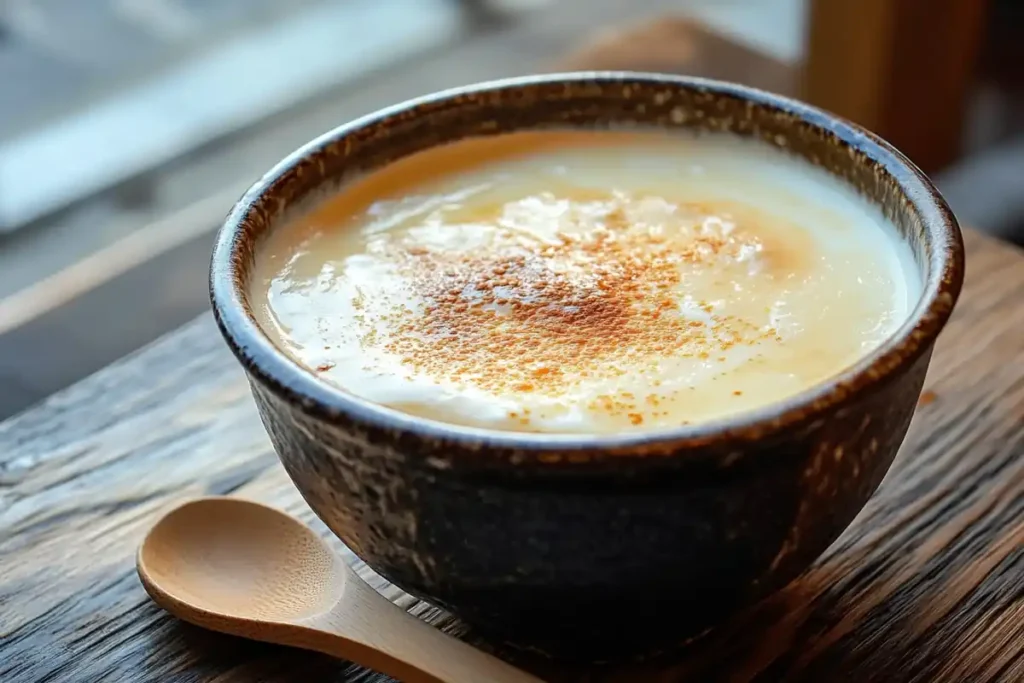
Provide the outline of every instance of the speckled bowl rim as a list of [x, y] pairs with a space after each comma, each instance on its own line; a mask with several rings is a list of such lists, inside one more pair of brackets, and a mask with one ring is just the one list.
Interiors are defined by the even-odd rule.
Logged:
[[[307, 413], [329, 422], [337, 420], [469, 448], [486, 460], [488, 450], [542, 455], [547, 451], [585, 450], [636, 456], [637, 452], [670, 453], [686, 458], [686, 448], [757, 441], [826, 417], [854, 395], [879, 389], [927, 350], [947, 322], [961, 290], [964, 271], [963, 241], [957, 221], [936, 188], [918, 168], [890, 144], [857, 125], [799, 101], [745, 86], [702, 78], [639, 72], [595, 71], [550, 74], [503, 79], [454, 88], [396, 104], [337, 127], [300, 147], [253, 184], [231, 210], [217, 236], [210, 269], [210, 295], [216, 321], [234, 355], [258, 380]], [[617, 85], [652, 84], [742, 99], [795, 117], [861, 152], [890, 174], [919, 215], [926, 233], [930, 234], [929, 273], [917, 305], [897, 331], [879, 347], [833, 378], [776, 403], [716, 420], [675, 428], [602, 435], [513, 432], [456, 425], [416, 416], [368, 401], [324, 382], [286, 356], [269, 339], [245, 306], [235, 254], [243, 241], [242, 227], [266, 191], [303, 161], [360, 128], [380, 123], [410, 108], [478, 93], [571, 82]], [[576, 465], [584, 468], [591, 459], [580, 459]]]

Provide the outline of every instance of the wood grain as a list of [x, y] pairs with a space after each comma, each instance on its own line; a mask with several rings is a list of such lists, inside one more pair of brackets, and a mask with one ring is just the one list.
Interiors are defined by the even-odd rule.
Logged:
[[[1024, 681], [1024, 299], [1024, 252], [971, 232], [968, 236], [969, 275], [961, 305], [939, 344], [913, 430], [892, 472], [853, 526], [808, 573], [777, 595], [721, 629], [680, 660], [655, 667], [614, 672], [544, 672], [557, 681], [868, 681], [976, 683]], [[256, 415], [242, 374], [222, 344], [210, 318], [206, 316], [144, 351], [59, 394], [40, 407], [0, 425], [0, 680], [12, 683], [47, 681], [378, 681], [380, 677], [327, 658], [210, 634], [173, 620], [147, 599], [132, 567], [136, 546], [159, 513], [191, 497], [208, 494], [249, 496], [299, 515], [326, 535], [278, 465]], [[388, 586], [335, 542], [361, 575], [398, 604], [446, 628], [459, 630], [450, 618]]]

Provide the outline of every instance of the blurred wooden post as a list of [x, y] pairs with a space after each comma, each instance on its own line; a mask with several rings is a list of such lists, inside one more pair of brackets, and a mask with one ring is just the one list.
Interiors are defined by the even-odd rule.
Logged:
[[810, 14], [806, 60], [803, 76], [803, 98], [863, 125], [892, 142], [926, 171], [935, 171], [956, 159], [963, 131], [965, 109], [985, 26], [986, 0], [809, 0]]

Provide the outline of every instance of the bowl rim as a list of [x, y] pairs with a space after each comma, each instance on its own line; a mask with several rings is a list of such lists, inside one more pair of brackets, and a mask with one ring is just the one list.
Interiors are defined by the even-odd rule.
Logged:
[[[395, 104], [341, 125], [304, 144], [276, 164], [242, 195], [218, 230], [210, 267], [210, 298], [217, 325], [236, 359], [259, 381], [308, 414], [328, 422], [342, 418], [362, 425], [468, 448], [485, 459], [488, 449], [532, 453], [597, 450], [607, 454], [667, 451], [685, 458], [687, 449], [711, 444], [750, 442], [822, 418], [850, 398], [879, 388], [928, 350], [950, 316], [960, 292], [964, 274], [964, 248], [958, 222], [938, 190], [918, 167], [886, 141], [850, 121], [797, 100], [743, 85], [697, 77], [630, 71], [579, 71], [499, 79], [444, 90]], [[359, 129], [381, 123], [414, 107], [453, 100], [467, 95], [573, 82], [610, 85], [657, 85], [740, 99], [788, 114], [854, 148], [889, 174], [920, 216], [925, 232], [930, 234], [932, 247], [926, 255], [930, 272], [921, 290], [920, 298], [904, 322], [881, 345], [838, 374], [789, 397], [752, 410], [691, 425], [613, 434], [539, 433], [507, 431], [459, 425], [412, 415], [359, 397], [322, 380], [278, 350], [247, 310], [238, 275], [242, 227], [272, 186], [306, 160]], [[591, 460], [584, 458], [575, 462], [581, 467]]]

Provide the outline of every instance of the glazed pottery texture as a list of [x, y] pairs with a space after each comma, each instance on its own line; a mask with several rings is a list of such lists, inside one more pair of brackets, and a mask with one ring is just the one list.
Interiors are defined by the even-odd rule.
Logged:
[[[220, 329], [248, 374], [258, 409], [282, 463], [304, 497], [329, 528], [373, 568], [405, 590], [447, 609], [496, 640], [559, 657], [590, 660], [616, 659], [675, 646], [794, 579], [839, 536], [879, 484], [906, 434], [925, 376], [934, 342], [956, 302], [963, 275], [963, 248], [955, 219], [928, 180], [893, 148], [864, 130], [801, 103], [735, 85], [669, 76], [620, 73], [582, 73], [527, 78], [473, 86], [408, 102], [340, 127], [300, 149], [259, 180], [233, 209], [219, 235], [212, 262], [211, 297]], [[731, 132], [787, 149], [846, 181], [883, 209], [913, 249], [923, 287], [922, 299], [895, 337], [836, 379], [764, 410], [669, 432], [598, 437], [491, 432], [427, 421], [364, 401], [318, 380], [273, 347], [254, 320], [247, 299], [247, 280], [261, 236], [353, 177], [420, 150], [469, 136], [554, 127], [632, 126]]]

